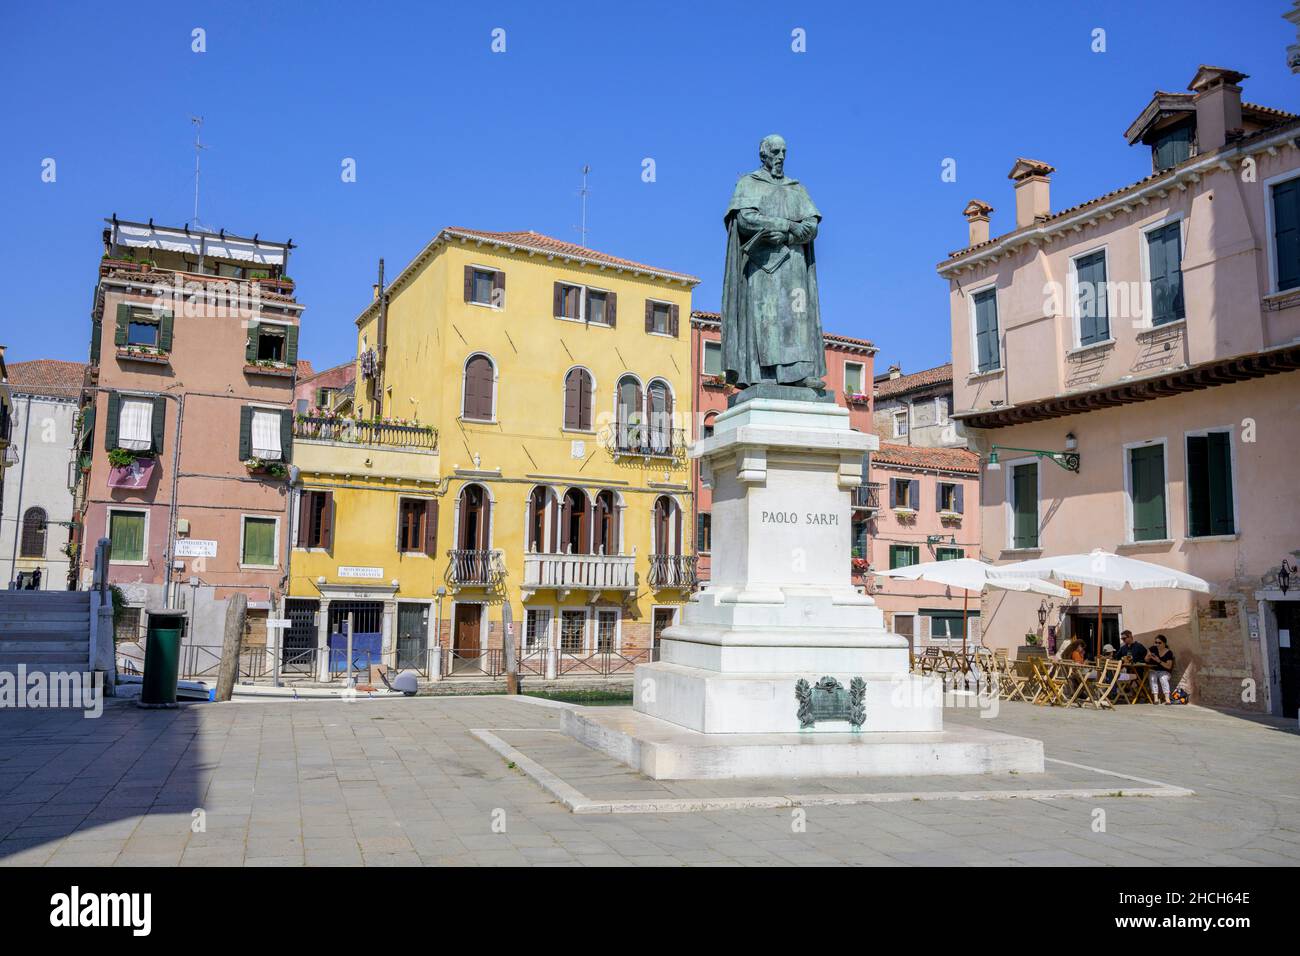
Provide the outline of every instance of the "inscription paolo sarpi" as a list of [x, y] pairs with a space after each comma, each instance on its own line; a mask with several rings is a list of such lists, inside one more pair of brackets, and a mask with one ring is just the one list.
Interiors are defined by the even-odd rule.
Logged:
[[822, 513], [808, 512], [801, 516], [797, 511], [761, 511], [761, 524], [796, 525], [803, 524], [821, 526], [837, 526], [839, 515], [832, 513]]

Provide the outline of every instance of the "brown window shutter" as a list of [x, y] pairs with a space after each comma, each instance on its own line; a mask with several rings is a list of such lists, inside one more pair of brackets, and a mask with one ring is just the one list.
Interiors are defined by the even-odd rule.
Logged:
[[334, 502], [332, 492], [319, 492], [317, 493], [323, 500], [323, 505], [321, 509], [321, 522], [320, 547], [328, 550], [332, 549], [332, 525]]
[[436, 557], [436, 552], [438, 513], [438, 503], [435, 499], [425, 503], [425, 529], [424, 552], [430, 557]]
[[582, 430], [590, 430], [592, 426], [592, 378], [586, 371], [580, 371], [578, 379], [578, 428]]
[[557, 281], [553, 284], [553, 315], [560, 318], [563, 314], [563, 284]]
[[560, 512], [560, 547], [561, 553], [568, 553], [572, 543], [570, 539], [570, 525], [572, 514], [572, 506], [566, 494]]
[[617, 296], [616, 292], [608, 292], [606, 299], [606, 317], [608, 325], [612, 328], [616, 326]]
[[650, 300], [646, 300], [645, 305], [645, 331], [649, 333], [654, 331], [653, 304]]
[[675, 540], [672, 554], [678, 556], [682, 554], [682, 509], [679, 507], [674, 507], [674, 532]]
[[549, 506], [551, 517], [549, 552], [553, 554], [557, 552], [558, 548], [559, 509], [554, 497], [548, 494]]
[[471, 265], [464, 266], [464, 302], [472, 302], [474, 269]]
[[503, 271], [498, 270], [494, 273], [493, 284], [493, 305], [504, 308], [505, 304], [505, 288], [506, 276]]
[[572, 369], [565, 378], [564, 428], [573, 429], [581, 428], [580, 419], [581, 415], [580, 400], [580, 384], [582, 373], [580, 369]]
[[481, 512], [481, 520], [479, 528], [479, 541], [477, 545], [479, 549], [486, 550], [489, 546], [490, 541], [491, 501], [486, 491], [484, 489], [481, 494], [482, 507]]
[[298, 525], [295, 546], [299, 548], [307, 548], [314, 509], [313, 504], [313, 498], [316, 492], [302, 491], [299, 496], [299, 508]]
[[674, 337], [677, 337], [679, 332], [679, 306], [675, 304], [670, 306], [669, 327], [669, 334]]

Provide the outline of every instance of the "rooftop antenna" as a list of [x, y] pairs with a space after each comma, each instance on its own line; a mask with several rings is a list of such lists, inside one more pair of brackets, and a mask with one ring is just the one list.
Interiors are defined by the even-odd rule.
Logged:
[[200, 166], [201, 151], [210, 147], [201, 143], [201, 128], [204, 121], [202, 116], [191, 116], [191, 122], [196, 128], [196, 134], [194, 143], [195, 157], [194, 190], [194, 210], [192, 222], [196, 229], [204, 229], [199, 217]]
[[585, 248], [587, 245], [587, 237], [588, 231], [586, 223], [587, 219], [586, 213], [587, 205], [587, 198], [590, 192], [587, 183], [587, 178], [591, 168], [588, 164], [584, 164], [582, 169], [583, 177], [582, 186], [577, 194], [581, 197], [581, 225], [577, 227], [580, 234], [580, 245]]

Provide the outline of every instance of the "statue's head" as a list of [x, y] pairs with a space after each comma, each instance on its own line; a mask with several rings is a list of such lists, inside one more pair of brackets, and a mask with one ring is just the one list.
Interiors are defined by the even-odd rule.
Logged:
[[783, 138], [777, 134], [772, 134], [765, 137], [760, 144], [760, 160], [764, 168], [776, 178], [782, 178], [786, 152], [786, 144]]

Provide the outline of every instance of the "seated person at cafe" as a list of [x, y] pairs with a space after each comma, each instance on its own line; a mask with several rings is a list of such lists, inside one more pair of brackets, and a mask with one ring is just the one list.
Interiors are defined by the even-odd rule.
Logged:
[[1060, 655], [1060, 659], [1064, 661], [1071, 661], [1075, 663], [1084, 663], [1086, 660], [1086, 646], [1083, 640], [1076, 636], [1062, 648]]
[[1144, 662], [1147, 652], [1147, 648], [1135, 640], [1131, 630], [1124, 630], [1121, 634], [1121, 647], [1118, 654], [1119, 659], [1135, 663]]
[[[1145, 654], [1145, 663], [1150, 665], [1149, 679], [1151, 693], [1158, 703], [1171, 704], [1171, 675], [1175, 665], [1175, 657], [1164, 634], [1160, 634], [1156, 636], [1154, 645]], [[1161, 693], [1164, 699], [1160, 701]]]

